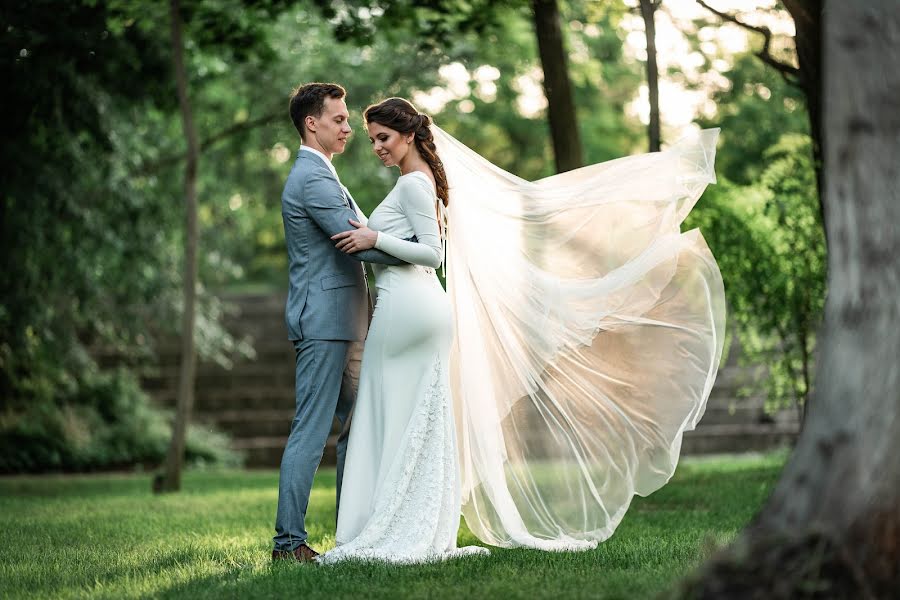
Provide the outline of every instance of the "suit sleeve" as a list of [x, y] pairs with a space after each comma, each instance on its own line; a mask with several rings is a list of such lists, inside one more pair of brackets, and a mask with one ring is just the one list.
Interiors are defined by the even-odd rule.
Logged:
[[410, 263], [435, 268], [440, 267], [443, 257], [442, 247], [436, 213], [436, 201], [429, 183], [416, 179], [412, 179], [398, 189], [400, 206], [414, 232], [417, 242], [406, 241], [379, 231], [375, 248]]
[[362, 211], [356, 203], [354, 199], [351, 196], [349, 199], [352, 209], [356, 212], [357, 216], [356, 220], [362, 224], [362, 225], [367, 226], [368, 222], [368, 218]]
[[[329, 175], [323, 173], [313, 172], [306, 181], [303, 189], [304, 205], [309, 215], [324, 232], [330, 237], [338, 233], [354, 229], [349, 223], [349, 219], [358, 220], [360, 216], [345, 203], [342, 191], [338, 183]], [[370, 262], [391, 265], [397, 265], [406, 264], [406, 261], [374, 248], [346, 255], [362, 262]]]

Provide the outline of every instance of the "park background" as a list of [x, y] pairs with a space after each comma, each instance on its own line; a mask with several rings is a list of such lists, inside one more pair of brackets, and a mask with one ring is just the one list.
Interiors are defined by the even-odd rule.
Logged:
[[[634, 506], [635, 519], [595, 554], [548, 559], [564, 577], [547, 594], [639, 596], [663, 589], [736, 535], [768, 497], [787, 454], [774, 449], [792, 443], [804, 422], [815, 376], [816, 334], [824, 310], [826, 257], [820, 197], [821, 167], [818, 84], [798, 58], [797, 8], [816, 2], [655, 0], [599, 1], [398, 1], [185, 0], [170, 3], [98, 0], [64, 3], [39, 0], [3, 10], [5, 99], [2, 305], [0, 309], [0, 474], [115, 472], [91, 477], [10, 477], [0, 481], [7, 506], [4, 532], [31, 549], [28, 559], [4, 561], [3, 574], [21, 595], [57, 580], [61, 595], [160, 595], [277, 594], [285, 585], [312, 586], [320, 592], [348, 593], [368, 577], [416, 596], [435, 590], [475, 593], [477, 577], [460, 589], [463, 567], [421, 567], [400, 576], [390, 569], [349, 569], [344, 582], [263, 565], [278, 482], [272, 471], [240, 472], [228, 467], [276, 465], [291, 415], [293, 360], [280, 315], [287, 279], [279, 194], [300, 141], [286, 113], [291, 88], [305, 81], [337, 81], [347, 88], [354, 138], [334, 164], [364, 211], [371, 212], [396, 178], [370, 154], [360, 114], [366, 105], [392, 95], [409, 98], [446, 130], [502, 168], [528, 179], [667, 145], [701, 127], [722, 127], [716, 164], [718, 183], [707, 190], [685, 226], [700, 227], [722, 269], [729, 309], [728, 347], [708, 418], [685, 449], [701, 452], [767, 451], [763, 454], [688, 460], [669, 487]], [[547, 557], [499, 550], [484, 569], [504, 571], [494, 595], [533, 595], [545, 572], [528, 588], [507, 573], [542, 568]], [[180, 426], [187, 426], [184, 494], [154, 498], [150, 493], [152, 475], [176, 448]], [[55, 531], [122, 550], [120, 559], [77, 543], [71, 550], [75, 568], [65, 571], [67, 551], [35, 563], [34, 538], [56, 542]], [[333, 472], [324, 469], [313, 498], [311, 538], [328, 546]], [[121, 537], [147, 528], [137, 555]], [[446, 586], [415, 588], [422, 577], [445, 581]], [[609, 567], [609, 581], [597, 583], [597, 565]], [[116, 518], [98, 526], [96, 509]], [[464, 528], [460, 542], [474, 541]]]
[[[300, 143], [286, 111], [291, 88], [305, 81], [339, 81], [347, 88], [354, 132], [346, 152], [334, 160], [342, 179], [368, 214], [384, 196], [397, 176], [372, 155], [360, 115], [367, 104], [395, 95], [409, 98], [443, 128], [502, 168], [530, 180], [564, 169], [648, 150], [647, 35], [638, 2], [560, 2], [556, 17], [566, 53], [545, 68], [566, 70], [572, 95], [561, 107], [563, 149], [555, 149], [536, 31], [539, 21], [528, 2], [334, 3], [229, 0], [183, 2], [184, 67], [196, 145], [196, 314], [194, 349], [199, 356], [193, 429], [188, 434], [188, 461], [277, 466], [292, 414], [293, 359], [281, 315], [288, 277], [279, 195]], [[0, 472], [80, 471], [160, 464], [171, 437], [164, 408], [175, 408], [184, 347], [177, 334], [184, 329], [187, 143], [178, 99], [167, 3], [111, 2], [31, 2], [9, 20], [20, 25], [7, 35], [12, 129], [4, 160], [15, 167], [7, 178], [3, 243], [6, 260], [0, 316], [0, 390], [5, 405], [0, 431]], [[704, 430], [709, 434], [687, 449], [714, 451], [764, 449], [792, 439], [811, 385], [816, 328], [824, 302], [824, 248], [807, 111], [798, 83], [758, 58], [766, 36], [725, 20], [692, 0], [669, 0], [655, 9], [659, 136], [665, 144], [702, 127], [722, 127], [717, 163], [718, 184], [710, 187], [684, 227], [700, 226], [723, 272], [729, 306], [729, 350]], [[793, 19], [773, 1], [718, 6], [740, 10], [743, 21], [773, 31], [766, 51], [788, 66], [795, 62]]]

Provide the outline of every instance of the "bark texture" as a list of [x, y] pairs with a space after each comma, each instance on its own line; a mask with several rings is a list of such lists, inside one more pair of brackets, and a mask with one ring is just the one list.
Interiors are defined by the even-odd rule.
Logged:
[[834, 0], [826, 3], [824, 37], [823, 153], [826, 176], [825, 201], [829, 237], [828, 288], [819, 367], [816, 371], [815, 397], [796, 448], [765, 508], [734, 546], [709, 564], [700, 576], [681, 590], [689, 598], [896, 598], [900, 588], [900, 316], [900, 110], [900, 11], [895, 0], [872, 0], [864, 5]]
[[184, 58], [184, 45], [179, 0], [170, 0], [171, 34], [175, 77], [184, 133], [187, 141], [187, 156], [184, 186], [185, 202], [185, 253], [184, 276], [184, 307], [181, 326], [181, 355], [175, 417], [172, 436], [163, 473], [154, 480], [154, 490], [158, 492], [179, 491], [181, 484], [181, 475], [184, 459], [186, 435], [194, 402], [196, 356], [194, 335], [196, 288], [198, 276], [197, 248], [198, 242], [196, 183], [199, 158], [199, 149], [188, 92], [188, 84]]
[[791, 15], [795, 23], [795, 44], [798, 60], [798, 82], [806, 98], [806, 104], [809, 117], [814, 161], [823, 223], [825, 207], [824, 198], [825, 188], [823, 164], [824, 160], [822, 146], [822, 59], [823, 55], [822, 42], [823, 17], [822, 12], [823, 0], [784, 0], [785, 7]]
[[572, 90], [572, 85], [569, 77], [563, 37], [560, 26], [560, 15], [556, 0], [533, 0], [532, 4], [534, 23], [540, 58], [544, 75], [543, 86], [548, 102], [548, 114], [557, 172], [567, 171], [583, 166], [583, 157]]
[[659, 79], [655, 41], [656, 37], [655, 28], [655, 13], [662, 0], [640, 0], [640, 9], [645, 28], [647, 51], [647, 71], [648, 93], [650, 108], [648, 130], [649, 152], [660, 152], [661, 144], [660, 109], [659, 104]]

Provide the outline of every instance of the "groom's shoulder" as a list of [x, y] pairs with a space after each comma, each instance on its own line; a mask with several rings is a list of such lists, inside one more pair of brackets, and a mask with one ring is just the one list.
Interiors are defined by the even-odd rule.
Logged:
[[[306, 152], [299, 152], [291, 171], [288, 176], [288, 184], [300, 185], [325, 180], [335, 180], [330, 170], [316, 157]], [[333, 185], [337, 185], [336, 180]]]
[[340, 185], [328, 168], [313, 156], [305, 152], [300, 152], [285, 183], [283, 201], [298, 202], [303, 202], [303, 199], [323, 195], [329, 195], [340, 194]]

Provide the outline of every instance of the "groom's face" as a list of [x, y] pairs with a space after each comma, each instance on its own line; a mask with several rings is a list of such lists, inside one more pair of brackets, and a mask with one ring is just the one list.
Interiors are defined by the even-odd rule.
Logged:
[[349, 114], [344, 98], [337, 98], [325, 97], [322, 114], [318, 117], [312, 117], [312, 127], [308, 126], [309, 132], [324, 152], [329, 155], [343, 153], [352, 130], [349, 124]]

